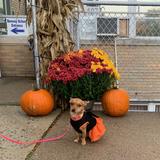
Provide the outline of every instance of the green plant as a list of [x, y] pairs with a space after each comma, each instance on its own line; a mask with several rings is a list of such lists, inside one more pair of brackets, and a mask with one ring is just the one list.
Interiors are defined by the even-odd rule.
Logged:
[[114, 83], [116, 79], [119, 79], [119, 74], [113, 64], [108, 55], [108, 54], [101, 50], [95, 49], [91, 50], [81, 50], [64, 55], [59, 57], [51, 62], [48, 72], [47, 82], [50, 83], [54, 93], [63, 99], [68, 99], [71, 97], [78, 97], [85, 100], [99, 100], [105, 91], [113, 87], [113, 83]]

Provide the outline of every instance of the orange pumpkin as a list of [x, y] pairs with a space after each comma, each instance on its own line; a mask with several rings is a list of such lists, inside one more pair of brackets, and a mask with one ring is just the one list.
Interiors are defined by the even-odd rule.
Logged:
[[43, 89], [38, 89], [40, 90], [31, 90], [27, 91], [21, 96], [20, 101], [20, 105], [23, 111], [27, 113], [28, 115], [35, 116], [41, 116], [49, 114], [53, 109], [54, 107], [54, 98], [47, 90]]
[[104, 112], [111, 116], [121, 116], [125, 115], [128, 111], [129, 107], [129, 99], [128, 92], [123, 89], [112, 89], [110, 90], [105, 92], [102, 98], [102, 105], [104, 109]]

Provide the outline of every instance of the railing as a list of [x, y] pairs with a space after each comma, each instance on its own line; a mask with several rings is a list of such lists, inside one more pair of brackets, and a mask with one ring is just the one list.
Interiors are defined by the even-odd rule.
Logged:
[[117, 6], [160, 6], [160, 2], [135, 2], [137, 1], [133, 2], [119, 1], [90, 1], [82, 0], [83, 4], [86, 5], [91, 5], [89, 6], [94, 5], [111, 5], [114, 6], [112, 5]]

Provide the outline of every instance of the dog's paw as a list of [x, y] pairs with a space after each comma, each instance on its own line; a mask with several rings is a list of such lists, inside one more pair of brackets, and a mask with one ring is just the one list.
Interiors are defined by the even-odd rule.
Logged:
[[82, 143], [82, 145], [86, 145], [86, 141], [82, 141], [81, 145]]
[[74, 139], [74, 142], [77, 143], [79, 142], [79, 139], [75, 138], [77, 139]]

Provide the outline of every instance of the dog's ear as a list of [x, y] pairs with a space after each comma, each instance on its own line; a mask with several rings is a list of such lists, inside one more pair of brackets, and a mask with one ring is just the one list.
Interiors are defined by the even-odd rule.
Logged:
[[88, 106], [86, 105], [90, 102], [88, 101], [82, 101], [84, 102], [84, 106]]
[[73, 99], [74, 98], [70, 97], [69, 103], [71, 103]]

